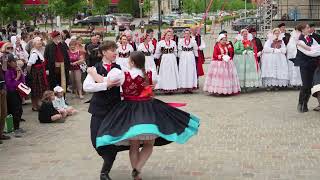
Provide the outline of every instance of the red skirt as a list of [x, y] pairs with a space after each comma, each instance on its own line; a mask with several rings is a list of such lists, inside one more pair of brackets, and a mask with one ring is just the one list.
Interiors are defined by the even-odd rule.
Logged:
[[48, 90], [47, 82], [46, 81], [46, 77], [45, 73], [46, 73], [44, 68], [38, 68], [32, 67], [30, 74], [31, 78], [30, 89], [31, 87], [31, 97], [36, 97], [41, 98], [46, 90]]
[[203, 65], [205, 61], [204, 54], [202, 50], [198, 50], [198, 54], [197, 69], [197, 74], [199, 77], [204, 75]]

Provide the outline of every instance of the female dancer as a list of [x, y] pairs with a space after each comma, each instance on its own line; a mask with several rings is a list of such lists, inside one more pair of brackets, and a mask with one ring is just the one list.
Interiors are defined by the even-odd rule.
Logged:
[[220, 34], [217, 40], [217, 43], [214, 48], [213, 58], [211, 63], [209, 67], [208, 73], [204, 85], [204, 91], [211, 93], [228, 95], [232, 94], [236, 94], [240, 92], [240, 85], [238, 77], [236, 68], [232, 60], [234, 55], [232, 54], [233, 50], [231, 46], [227, 46], [227, 38], [224, 34]]
[[178, 45], [179, 57], [179, 84], [180, 88], [184, 90], [187, 93], [192, 93], [192, 89], [193, 90], [197, 89], [197, 84], [198, 80], [197, 77], [196, 60], [198, 57], [198, 47], [196, 41], [193, 39], [191, 39], [191, 33], [189, 29], [184, 30], [184, 38], [180, 40]]
[[[124, 101], [115, 106], [111, 112], [107, 114], [99, 129], [97, 139], [97, 147], [103, 147], [111, 144], [122, 145], [130, 144], [130, 150], [129, 154], [131, 163], [133, 169], [132, 176], [135, 180], [141, 180], [140, 174], [142, 169], [152, 153], [154, 145], [165, 145], [157, 143], [161, 141], [169, 143], [172, 142], [176, 142], [182, 144], [186, 143], [191, 137], [197, 133], [199, 125], [199, 119], [188, 113], [172, 107], [157, 99], [152, 98], [152, 90], [150, 86], [153, 82], [149, 72], [144, 71], [145, 58], [142, 52], [138, 51], [131, 53], [129, 63], [131, 68], [127, 71], [118, 73], [118, 76], [114, 76], [113, 79], [119, 79], [122, 84], [124, 97]], [[92, 72], [92, 76], [97, 81], [101, 81], [101, 76], [94, 72]], [[138, 150], [143, 143], [141, 151]]]
[[240, 35], [236, 42], [234, 46], [235, 55], [234, 58], [234, 62], [236, 66], [238, 75], [240, 80], [240, 84], [241, 88], [245, 88], [245, 90], [249, 87], [259, 87], [261, 84], [260, 74], [259, 69], [259, 65], [254, 56], [253, 47], [254, 45], [251, 40], [252, 40], [252, 35], [250, 35], [246, 29], [242, 29], [244, 30], [241, 30]]
[[283, 87], [288, 86], [289, 80], [288, 69], [288, 65], [287, 60], [285, 55], [286, 53], [286, 47], [281, 37], [280, 36], [280, 28], [276, 28], [272, 31], [272, 35], [269, 40], [265, 43], [262, 57], [261, 62], [262, 82], [264, 86], [269, 87]]
[[159, 77], [158, 82], [156, 86], [156, 89], [161, 90], [167, 92], [173, 92], [178, 90], [179, 86], [179, 76], [177, 63], [176, 59], [177, 55], [177, 50], [176, 43], [172, 40], [171, 39], [171, 35], [170, 31], [165, 31], [164, 34], [164, 40], [161, 40], [157, 45], [156, 51], [155, 54], [155, 58], [159, 59], [161, 58], [159, 73]]
[[146, 58], [145, 65], [146, 70], [154, 72], [157, 72], [156, 66], [153, 55], [155, 50], [155, 49], [151, 40], [150, 36], [147, 33], [142, 39], [143, 43], [141, 43], [138, 47], [138, 51], [139, 51], [143, 52]]
[[289, 42], [287, 45], [287, 58], [288, 62], [289, 78], [289, 85], [294, 87], [298, 87], [302, 86], [302, 82], [300, 73], [300, 69], [299, 67], [294, 65], [295, 57], [296, 59], [297, 49], [297, 44], [299, 37], [301, 33], [296, 28], [295, 30], [291, 32], [291, 36], [290, 37]]
[[134, 51], [133, 47], [129, 44], [128, 45], [127, 37], [126, 35], [122, 35], [120, 38], [120, 44], [118, 48], [117, 49], [117, 56], [116, 63], [122, 67], [127, 68], [128, 68], [128, 61], [130, 54], [130, 53]]

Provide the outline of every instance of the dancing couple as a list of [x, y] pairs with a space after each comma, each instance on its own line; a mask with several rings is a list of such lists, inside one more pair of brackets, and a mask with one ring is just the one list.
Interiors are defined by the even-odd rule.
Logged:
[[[152, 89], [157, 77], [152, 71], [145, 71], [145, 55], [141, 52], [132, 52], [130, 55], [127, 68], [125, 66], [121, 67], [115, 63], [117, 46], [115, 42], [109, 41], [104, 41], [99, 48], [100, 52], [103, 56], [102, 61], [98, 63], [93, 67], [88, 69], [88, 75], [84, 82], [84, 90], [88, 92], [94, 92], [90, 104], [89, 111], [92, 115], [91, 122], [91, 136], [92, 144], [104, 161], [101, 171], [100, 180], [111, 180], [109, 174], [118, 151], [128, 150], [132, 169], [131, 177], [135, 180], [141, 180], [141, 171], [153, 152], [153, 147], [165, 145], [175, 142], [180, 144], [184, 144], [194, 135], [198, 132], [199, 124], [199, 119], [193, 115], [171, 106], [153, 97]], [[122, 87], [123, 95], [123, 100], [121, 100], [120, 93], [120, 86]]]

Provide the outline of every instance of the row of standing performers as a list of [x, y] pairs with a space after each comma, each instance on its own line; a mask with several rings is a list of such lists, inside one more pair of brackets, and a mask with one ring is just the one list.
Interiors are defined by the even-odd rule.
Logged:
[[[156, 42], [147, 34], [142, 38], [143, 43], [140, 43], [136, 50], [141, 51], [145, 54], [146, 58], [145, 69], [157, 72], [158, 78], [158, 82], [154, 88], [167, 93], [171, 93], [177, 91], [191, 92], [198, 88], [198, 76], [204, 75], [202, 65], [204, 62], [204, 56], [203, 49], [205, 48], [205, 44], [199, 34], [192, 38], [190, 30], [184, 30], [184, 37], [179, 40], [174, 36], [172, 30], [166, 30], [163, 35], [163, 40]], [[135, 50], [131, 44], [127, 42], [127, 36], [122, 35], [118, 44], [116, 63], [123, 67], [128, 68], [130, 52]]]
[[[279, 28], [275, 28], [267, 41], [263, 46], [260, 40], [256, 36], [256, 32], [254, 28], [249, 30], [243, 29], [240, 33], [235, 44], [227, 40], [227, 32], [224, 31], [220, 33], [214, 48], [213, 58], [208, 70], [204, 86], [204, 91], [216, 94], [238, 94], [242, 89], [258, 87], [273, 87], [300, 86], [302, 85], [299, 67], [295, 67], [292, 61], [289, 61], [290, 49], [289, 45], [287, 46], [289, 39]], [[155, 89], [167, 92], [182, 90], [189, 92], [198, 88], [198, 77], [205, 75], [202, 66], [204, 62], [204, 52], [205, 44], [200, 35], [194, 34], [192, 38], [189, 30], [184, 31], [184, 38], [177, 41], [171, 30], [164, 32], [164, 39], [157, 43], [147, 35], [143, 37], [143, 42], [136, 49], [143, 52], [146, 56], [146, 70], [158, 71], [158, 83]], [[128, 66], [128, 58], [130, 54], [134, 49], [131, 45], [127, 43], [126, 36], [121, 36], [119, 46], [117, 50], [118, 55], [117, 60], [117, 64], [124, 66]], [[154, 61], [154, 59], [161, 59], [161, 61]], [[177, 64], [175, 59], [179, 59]]]

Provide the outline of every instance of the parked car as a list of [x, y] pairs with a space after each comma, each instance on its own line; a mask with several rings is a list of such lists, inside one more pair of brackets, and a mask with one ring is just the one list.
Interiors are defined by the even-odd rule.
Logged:
[[198, 26], [199, 24], [200, 23], [193, 19], [178, 19], [174, 21], [173, 27], [183, 27], [190, 28], [194, 26]]
[[133, 28], [134, 25], [131, 25], [131, 22], [128, 18], [124, 17], [118, 17], [120, 16], [116, 17], [116, 21], [119, 28], [119, 31], [123, 31], [127, 29], [129, 29], [134, 30], [134, 26]]
[[127, 13], [112, 13], [114, 14], [110, 14], [116, 17], [124, 17], [127, 18], [131, 23], [134, 19], [134, 18], [131, 14]]
[[113, 17], [109, 15], [98, 15], [96, 16], [89, 16], [81, 20], [77, 20], [77, 18], [74, 22], [74, 24], [87, 25], [91, 24], [94, 25], [99, 25], [103, 24], [103, 21], [105, 25], [109, 25], [111, 22]]
[[173, 24], [176, 19], [178, 19], [178, 17], [167, 15], [169, 16], [163, 16], [164, 23], [165, 22], [169, 22], [169, 25], [172, 26], [173, 26]]
[[[148, 20], [148, 24], [153, 25], [157, 25], [159, 24], [159, 20], [158, 16], [153, 16]], [[170, 20], [164, 16], [163, 15], [161, 19], [162, 23], [160, 24], [165, 25], [169, 25], [171, 24], [171, 20]]]
[[258, 32], [259, 29], [260, 31], [260, 24], [263, 22], [261, 18], [251, 17], [247, 17], [249, 18], [245, 18], [239, 19], [235, 21], [233, 21], [231, 25], [232, 25], [232, 30], [237, 31], [241, 31], [241, 29], [248, 28], [246, 29], [252, 28], [256, 28]]

